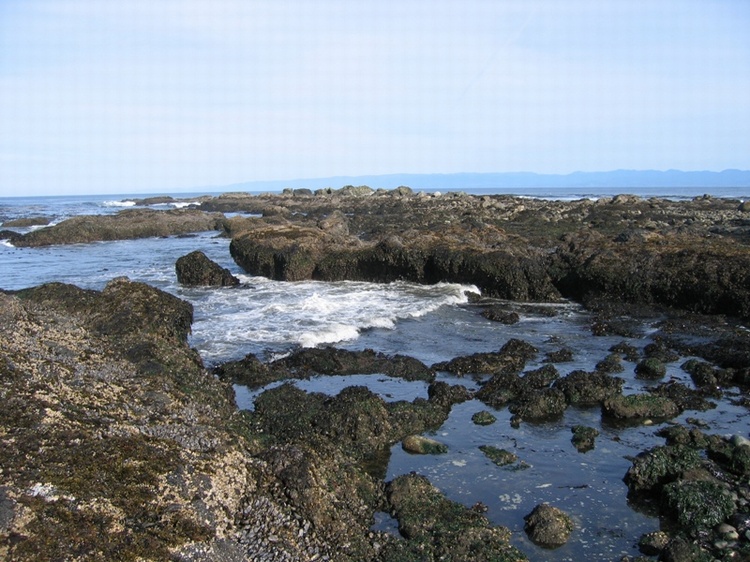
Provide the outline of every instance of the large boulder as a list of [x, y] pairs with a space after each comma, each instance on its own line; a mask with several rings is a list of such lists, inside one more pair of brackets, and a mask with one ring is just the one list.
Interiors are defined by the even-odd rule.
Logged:
[[188, 286], [235, 286], [240, 283], [239, 279], [233, 275], [227, 268], [223, 268], [219, 265], [210, 259], [201, 251], [197, 250], [179, 258], [176, 262], [175, 267], [178, 280], [181, 284]]

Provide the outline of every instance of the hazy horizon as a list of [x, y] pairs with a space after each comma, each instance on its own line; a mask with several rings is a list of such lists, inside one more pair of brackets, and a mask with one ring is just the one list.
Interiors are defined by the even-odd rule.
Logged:
[[679, 0], [616, 2], [532, 0], [400, 1], [289, 0], [249, 2], [238, 0], [134, 0], [124, 3], [89, 0], [6, 0], [0, 3], [0, 196], [46, 194], [183, 192], [248, 182], [391, 174], [512, 173], [569, 174], [577, 170], [750, 170], [750, 3], [731, 0]]
[[339, 189], [347, 185], [366, 185], [374, 189], [393, 189], [404, 185], [418, 191], [460, 191], [491, 193], [539, 194], [545, 192], [554, 193], [603, 195], [635, 192], [666, 196], [675, 195], [698, 196], [706, 193], [721, 196], [750, 197], [750, 170], [727, 169], [722, 171], [642, 170], [614, 170], [602, 172], [575, 172], [568, 174], [538, 174], [531, 172], [422, 174], [395, 174], [284, 179], [280, 180], [256, 180], [216, 186], [190, 186], [185, 189], [155, 189], [90, 192], [0, 195], [0, 197], [34, 197], [57, 196], [65, 197], [106, 196], [110, 195], [143, 197], [165, 195], [221, 194], [233, 191], [255, 193], [307, 188], [313, 191], [324, 188]]

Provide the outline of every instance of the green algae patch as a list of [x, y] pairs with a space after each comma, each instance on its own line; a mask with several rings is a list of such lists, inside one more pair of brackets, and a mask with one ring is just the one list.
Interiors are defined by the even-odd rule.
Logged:
[[498, 466], [504, 466], [509, 465], [517, 461], [518, 459], [517, 455], [504, 449], [502, 449], [489, 445], [483, 445], [478, 447], [488, 459]]
[[710, 529], [722, 522], [734, 512], [735, 505], [731, 496], [721, 484], [711, 481], [677, 481], [664, 486], [663, 493], [664, 498], [663, 503], [667, 510], [676, 516], [677, 521], [682, 528], [690, 531], [694, 531]]
[[678, 415], [680, 410], [676, 403], [667, 397], [651, 394], [634, 394], [625, 396], [619, 395], [605, 400], [602, 406], [602, 414], [610, 419], [638, 421], [651, 418], [660, 419], [669, 419]]
[[482, 426], [490, 425], [496, 422], [497, 418], [491, 413], [488, 411], [484, 410], [474, 414], [471, 419], [474, 424]]
[[510, 533], [506, 528], [492, 526], [485, 516], [475, 510], [449, 500], [422, 475], [408, 474], [397, 478], [388, 484], [386, 491], [389, 504], [399, 524], [399, 530], [406, 541], [392, 541], [387, 547], [383, 559], [388, 561], [423, 560], [463, 560], [505, 562], [520, 562], [528, 560], [519, 550], [509, 545]]
[[595, 446], [595, 438], [599, 435], [599, 431], [594, 428], [581, 425], [576, 425], [571, 430], [573, 434], [571, 441], [579, 452], [586, 452], [593, 449]]
[[700, 466], [701, 462], [701, 457], [699, 452], [691, 447], [680, 445], [657, 447], [640, 454], [633, 460], [633, 464], [626, 474], [624, 479], [630, 490], [637, 493], [652, 492], [657, 492], [665, 485], [676, 480], [685, 472]]

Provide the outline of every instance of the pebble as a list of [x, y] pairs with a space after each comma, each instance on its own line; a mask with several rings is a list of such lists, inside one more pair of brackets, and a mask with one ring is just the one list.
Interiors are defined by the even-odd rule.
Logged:
[[736, 528], [726, 523], [721, 523], [716, 529], [717, 532], [724, 537], [724, 539], [732, 541], [739, 539], [739, 534]]

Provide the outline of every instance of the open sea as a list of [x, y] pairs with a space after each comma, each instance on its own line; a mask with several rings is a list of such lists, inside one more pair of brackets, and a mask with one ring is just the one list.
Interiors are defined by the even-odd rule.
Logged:
[[[644, 321], [640, 338], [592, 337], [588, 313], [574, 303], [550, 304], [528, 310], [522, 303], [503, 303], [510, 309], [519, 309], [522, 321], [512, 326], [487, 321], [465, 295], [476, 287], [445, 283], [426, 287], [409, 283], [376, 284], [359, 282], [278, 282], [245, 274], [230, 258], [229, 241], [212, 232], [186, 236], [19, 249], [0, 239], [0, 289], [12, 290], [58, 281], [101, 290], [109, 280], [121, 275], [153, 285], [192, 303], [196, 312], [190, 344], [197, 349], [208, 367], [252, 353], [270, 361], [302, 346], [333, 345], [354, 350], [369, 348], [385, 353], [410, 355], [429, 365], [463, 355], [498, 350], [511, 338], [525, 339], [539, 349], [538, 360], [528, 363], [527, 369], [538, 368], [547, 352], [569, 347], [575, 351], [574, 362], [557, 364], [561, 377], [575, 369], [593, 370], [612, 345], [625, 341], [642, 350], [650, 342], [651, 322]], [[494, 410], [475, 400], [455, 406], [447, 422], [432, 436], [450, 447], [447, 455], [413, 456], [394, 445], [386, 479], [412, 471], [424, 474], [451, 499], [470, 507], [480, 501], [488, 507], [487, 517], [513, 531], [513, 543], [535, 561], [619, 560], [624, 555], [636, 556], [639, 536], [659, 529], [659, 518], [630, 508], [623, 478], [635, 454], [664, 441], [654, 435], [659, 425], [618, 428], [602, 424], [599, 408], [568, 409], [561, 420], [511, 428], [508, 409]], [[117, 213], [142, 195], [0, 198], [0, 224], [13, 219], [43, 216], [55, 223], [75, 215]], [[344, 377], [321, 377], [295, 383], [305, 390], [336, 394], [347, 385], [366, 385], [389, 401], [427, 396], [427, 385], [370, 373]], [[574, 518], [575, 530], [567, 545], [554, 550], [540, 549], [525, 538], [523, 517], [542, 501], [560, 507]], [[239, 288], [184, 288], [177, 283], [174, 266], [176, 259], [197, 249], [242, 279]], [[674, 421], [685, 423], [685, 418], [698, 418], [709, 425], [709, 433], [748, 435], [747, 409], [732, 404], [729, 391], [715, 409], [704, 412], [687, 411]], [[598, 428], [600, 433], [594, 450], [580, 454], [572, 444], [570, 428], [578, 423]], [[495, 466], [478, 449], [483, 444], [513, 451], [525, 465]], [[517, 195], [558, 199], [592, 198], [616, 194], [553, 190], [525, 191]], [[635, 379], [633, 363], [624, 362], [625, 393], [639, 392], [649, 383]], [[258, 392], [235, 386], [238, 407], [251, 409]], [[687, 357], [668, 365], [668, 376], [692, 386], [689, 376], [679, 368]], [[473, 425], [471, 415], [489, 409], [498, 419], [490, 426]], [[670, 193], [628, 190], [638, 195], [690, 198], [704, 193]], [[441, 374], [439, 379], [477, 389], [475, 380]], [[385, 514], [379, 514], [377, 528], [396, 532], [394, 522]], [[725, 192], [711, 195], [746, 199], [741, 193]], [[186, 201], [201, 194], [170, 194]], [[23, 233], [29, 228], [7, 228]]]

